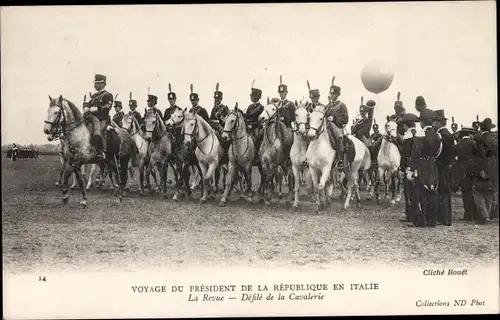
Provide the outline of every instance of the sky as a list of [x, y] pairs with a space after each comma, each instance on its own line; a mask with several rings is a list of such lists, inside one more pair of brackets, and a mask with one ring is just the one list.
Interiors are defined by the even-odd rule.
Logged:
[[[48, 143], [42, 131], [49, 103], [48, 95], [65, 97], [80, 106], [84, 95], [93, 90], [93, 79], [95, 72], [108, 76], [107, 89], [127, 105], [129, 91], [138, 100], [139, 112], [143, 113], [148, 90], [159, 97], [158, 108], [163, 111], [168, 105], [166, 98], [169, 82], [178, 96], [178, 106], [189, 106], [189, 84], [200, 96], [200, 105], [211, 111], [216, 82], [224, 93], [224, 103], [233, 108], [236, 102], [244, 110], [250, 103], [249, 94], [253, 79], [256, 87], [263, 90], [263, 102], [268, 97], [276, 97], [280, 74], [289, 90], [288, 98], [295, 100], [308, 97], [307, 80], [321, 92], [320, 102], [328, 103], [327, 95], [332, 77], [342, 89], [341, 99], [348, 107], [350, 120], [357, 115], [361, 97], [378, 101], [374, 116], [379, 124], [392, 112], [398, 90], [407, 112], [415, 112], [414, 103], [417, 95], [424, 96], [430, 109], [443, 109], [450, 120], [452, 115], [458, 124], [470, 125], [477, 115], [482, 119], [490, 117], [497, 122], [496, 65], [496, 21], [494, 1], [457, 2], [288, 4], [246, 4], [180, 5], [1, 7], [1, 126], [2, 143]], [[361, 82], [361, 69], [373, 60], [385, 61], [394, 75], [391, 87], [378, 95], [368, 92]]]

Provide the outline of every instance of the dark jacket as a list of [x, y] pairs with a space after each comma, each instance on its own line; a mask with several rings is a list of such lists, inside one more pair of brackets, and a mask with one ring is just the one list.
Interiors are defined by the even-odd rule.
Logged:
[[171, 116], [175, 111], [175, 110], [179, 108], [178, 106], [174, 104], [174, 105], [167, 108], [164, 113], [163, 120], [165, 121], [169, 120]]
[[89, 103], [89, 107], [96, 107], [99, 109], [90, 113], [96, 116], [99, 121], [110, 121], [110, 115], [109, 115], [113, 101], [113, 95], [105, 90], [103, 90], [98, 92], [91, 96]]
[[259, 122], [259, 118], [264, 109], [264, 106], [259, 102], [251, 104], [247, 109], [246, 114], [246, 121], [247, 125], [249, 125], [253, 127], [256, 127]]
[[326, 106], [326, 110], [325, 115], [327, 118], [331, 116], [333, 117], [333, 123], [339, 127], [344, 127], [349, 121], [348, 112], [347, 108], [345, 104], [339, 100], [335, 100], [337, 101], [331, 102]]
[[424, 136], [415, 136], [412, 151], [410, 162], [410, 167], [412, 171], [418, 168], [422, 159], [427, 158], [436, 158], [440, 145], [440, 139], [437, 133], [433, 129], [429, 126], [424, 128]]
[[437, 160], [437, 163], [439, 167], [443, 167], [451, 164], [454, 160], [453, 149], [454, 141], [453, 137], [451, 133], [445, 126], [441, 128], [436, 131], [441, 135], [442, 145], [442, 150], [440, 155]]
[[211, 109], [210, 120], [214, 121], [218, 121], [222, 122], [229, 112], [229, 108], [225, 105], [221, 104], [217, 106], [214, 106], [212, 110]]
[[209, 122], [209, 118], [208, 113], [206, 110], [206, 109], [199, 105], [196, 105], [198, 106], [192, 108], [191, 111], [193, 113], [198, 115], [204, 119], [205, 121]]
[[278, 106], [278, 110], [279, 116], [283, 118], [283, 121], [286, 127], [290, 128], [291, 127], [291, 123], [295, 121], [295, 104], [290, 101], [286, 99], [284, 99], [279, 102]]

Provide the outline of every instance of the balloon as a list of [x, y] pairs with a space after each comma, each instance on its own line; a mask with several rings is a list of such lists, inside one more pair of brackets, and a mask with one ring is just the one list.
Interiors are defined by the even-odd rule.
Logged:
[[382, 61], [372, 61], [363, 68], [361, 72], [361, 79], [364, 86], [367, 90], [373, 93], [377, 94], [382, 92], [388, 89], [393, 81], [394, 75], [389, 65]]

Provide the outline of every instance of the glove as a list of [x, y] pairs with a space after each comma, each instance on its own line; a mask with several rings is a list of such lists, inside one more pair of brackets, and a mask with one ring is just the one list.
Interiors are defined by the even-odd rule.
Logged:
[[407, 178], [409, 181], [413, 181], [414, 179], [413, 175], [413, 171], [409, 170], [407, 173]]
[[328, 119], [326, 120], [333, 121], [333, 116], [330, 116], [326, 118]]
[[90, 112], [90, 108], [88, 107], [84, 107], [83, 109], [84, 113], [86, 113]]
[[97, 107], [91, 107], [90, 110], [91, 112], [95, 112], [99, 110], [98, 109]]
[[487, 176], [486, 175], [485, 171], [483, 170], [480, 171], [480, 176], [482, 179], [486, 179]]

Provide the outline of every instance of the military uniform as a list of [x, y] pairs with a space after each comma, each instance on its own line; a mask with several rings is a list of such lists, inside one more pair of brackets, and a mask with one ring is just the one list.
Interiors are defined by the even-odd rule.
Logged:
[[365, 115], [358, 119], [353, 126], [352, 130], [352, 134], [362, 141], [367, 147], [371, 147], [370, 130], [371, 126], [372, 128], [373, 117], [375, 102], [371, 100], [367, 102], [367, 105], [360, 105], [360, 112], [361, 114], [365, 113]]
[[[174, 102], [174, 104], [172, 104], [167, 108], [166, 109], [163, 116], [163, 119], [165, 122], [169, 120], [171, 116], [175, 111], [176, 110], [180, 108], [180, 107], [175, 104], [175, 101]], [[169, 101], [172, 100], [176, 100], [176, 93], [171, 91], [167, 94], [167, 98]]]
[[475, 161], [477, 149], [476, 143], [470, 136], [475, 133], [473, 128], [464, 127], [456, 134], [460, 138], [458, 142], [454, 147], [454, 153], [456, 157], [455, 168], [454, 173], [457, 175], [458, 183], [461, 190], [463, 206], [464, 208], [464, 216], [461, 220], [470, 221], [477, 218], [476, 208], [473, 195], [473, 184], [475, 172]]
[[377, 141], [382, 138], [382, 134], [378, 131], [379, 129], [379, 128], [378, 124], [374, 123], [372, 127], [374, 132], [373, 133], [370, 138], [371, 139], [371, 143], [372, 145]]
[[[218, 104], [214, 103], [214, 107], [212, 108], [209, 120], [213, 123], [217, 124], [219, 126], [223, 126], [225, 117], [229, 114], [229, 108], [225, 105], [221, 103]], [[214, 93], [214, 99], [217, 100], [221, 100], [222, 102], [223, 95], [224, 94], [220, 91], [216, 90]], [[221, 132], [223, 128], [217, 128], [218, 131]]]
[[496, 204], [496, 196], [498, 181], [497, 163], [498, 151], [498, 141], [495, 135], [491, 134], [490, 130], [495, 127], [490, 118], [486, 118], [480, 125], [481, 129], [481, 134], [475, 137], [477, 148], [478, 161], [477, 165], [479, 173], [473, 183], [473, 194], [476, 205], [477, 213], [479, 214], [480, 222], [486, 222], [490, 220], [492, 211]]
[[140, 126], [141, 125], [142, 125], [143, 120], [142, 117], [138, 111], [136, 110], [137, 106], [137, 101], [133, 99], [130, 99], [129, 102], [129, 106], [132, 116], [136, 118]]
[[[408, 127], [402, 136], [401, 169], [404, 173], [410, 171], [410, 164], [414, 141], [414, 135], [416, 131], [415, 124], [418, 120], [418, 118], [415, 114], [407, 113], [398, 122], [402, 127], [405, 123]], [[418, 209], [418, 191], [416, 190], [417, 186], [415, 180], [411, 181], [405, 176], [403, 179], [405, 202], [405, 217], [407, 222], [413, 222]]]
[[119, 101], [115, 101], [115, 107], [116, 112], [113, 117], [113, 122], [114, 122], [121, 128], [123, 125], [123, 119], [124, 113], [122, 110], [122, 103]]
[[161, 120], [163, 117], [162, 113], [156, 106], [158, 100], [157, 96], [153, 95], [148, 95], [148, 99], [147, 102], [152, 104], [151, 108], [150, 106], [146, 107], [145, 114], [144, 112], [143, 120], [145, 117], [147, 112], [151, 109], [156, 113], [157, 113]]
[[284, 123], [287, 128], [292, 129], [292, 125], [295, 121], [295, 107], [294, 103], [287, 99], [285, 95], [289, 92], [286, 84], [282, 84], [281, 77], [280, 78], [280, 84], [278, 87], [278, 93], [284, 97], [279, 100], [277, 105], [279, 118]]
[[435, 160], [439, 153], [441, 142], [439, 136], [432, 127], [432, 123], [436, 117], [435, 112], [429, 109], [426, 109], [421, 111], [419, 119], [424, 126], [421, 132], [417, 132], [414, 138], [414, 142], [410, 162], [410, 169], [407, 176], [410, 181], [413, 179], [416, 171], [417, 175], [416, 183], [418, 190], [419, 208], [423, 211], [417, 210], [414, 220], [414, 224], [419, 227], [427, 226], [432, 227], [436, 226], [437, 197], [438, 177], [437, 167]]
[[452, 224], [451, 192], [451, 166], [454, 160], [453, 149], [453, 137], [450, 131], [445, 127], [447, 118], [445, 118], [444, 110], [436, 110], [437, 119], [435, 122], [437, 128], [436, 132], [441, 135], [442, 146], [442, 150], [436, 161], [438, 168], [439, 179], [438, 196], [438, 222], [448, 226]]
[[[340, 100], [337, 99], [329, 102], [326, 107], [325, 116], [328, 119], [327, 124], [327, 128], [330, 134], [336, 138], [336, 146], [337, 156], [339, 160], [338, 166], [341, 167], [345, 164], [347, 164], [345, 157], [346, 153], [345, 154], [343, 136], [344, 138], [344, 127], [349, 123], [348, 111], [346, 105]], [[340, 95], [341, 91], [340, 87], [333, 84], [330, 88], [330, 94], [333, 95], [337, 94]], [[345, 166], [347, 169], [347, 165]]]
[[[248, 128], [255, 140], [255, 149], [257, 153], [259, 149], [261, 141], [260, 126], [260, 121], [259, 119], [261, 114], [264, 110], [264, 106], [258, 101], [256, 101], [248, 106], [246, 111], [245, 116], [246, 123]], [[256, 88], [252, 88], [250, 96], [258, 100], [261, 98], [262, 92], [261, 90]]]
[[[94, 143], [98, 150], [102, 147], [102, 151], [106, 152], [107, 146], [107, 142], [104, 134], [103, 133], [106, 128], [110, 123], [110, 117], [109, 113], [113, 102], [113, 95], [106, 90], [102, 89], [91, 96], [89, 103], [90, 113], [97, 118], [99, 124], [95, 121], [93, 121], [94, 135], [99, 137]], [[94, 83], [102, 83], [106, 84], [106, 76], [99, 74], [95, 75]], [[102, 144], [101, 146], [99, 140]], [[96, 108], [93, 110], [91, 109]]]

